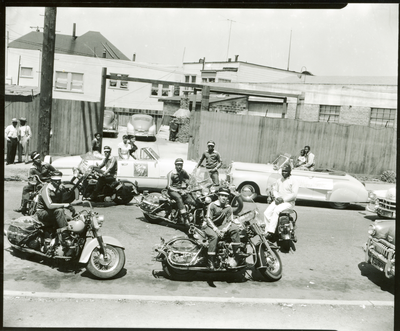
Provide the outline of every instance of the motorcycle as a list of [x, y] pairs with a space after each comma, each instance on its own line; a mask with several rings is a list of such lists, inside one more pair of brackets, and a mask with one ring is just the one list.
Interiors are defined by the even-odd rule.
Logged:
[[[144, 216], [149, 222], [154, 224], [163, 221], [175, 224], [179, 223], [180, 217], [179, 210], [176, 201], [169, 196], [167, 188], [159, 192], [145, 193], [143, 196], [139, 206]], [[190, 222], [198, 226], [202, 225], [202, 219], [206, 211], [208, 205], [213, 201], [218, 200], [217, 189], [212, 183], [211, 179], [198, 180], [191, 174], [190, 185], [184, 190], [186, 194], [190, 194], [193, 199], [196, 203], [196, 209], [186, 204], [185, 206], [189, 216]], [[236, 216], [243, 208], [243, 201], [239, 193], [236, 191], [234, 186], [230, 186], [226, 183], [224, 183], [230, 190], [230, 195], [228, 199], [229, 204], [233, 207], [233, 212]]]
[[[273, 244], [266, 239], [260, 226], [261, 222], [259, 215], [258, 209], [253, 207], [253, 209], [246, 212], [235, 219], [235, 223], [237, 223], [241, 230], [240, 236], [241, 242], [240, 248], [244, 253], [251, 254], [247, 259], [235, 260], [232, 244], [229, 239], [225, 237], [219, 240], [215, 260], [214, 260], [216, 270], [212, 271], [207, 268], [207, 252], [208, 242], [204, 231], [193, 225], [190, 226], [188, 237], [175, 237], [167, 242], [161, 237], [161, 244], [155, 247], [156, 256], [154, 260], [161, 262], [163, 270], [170, 279], [179, 280], [183, 280], [197, 272], [237, 272], [254, 266], [260, 273], [265, 280], [272, 281], [278, 281], [282, 276], [282, 263], [278, 251], [278, 247]], [[252, 257], [251, 263], [246, 262]]]
[[[296, 210], [289, 208], [279, 213], [278, 218], [278, 222], [274, 233], [271, 239], [272, 242], [276, 242], [278, 246], [280, 246], [282, 251], [288, 252], [289, 250], [296, 251], [295, 243], [297, 242], [297, 237], [295, 233], [297, 219], [298, 217]], [[274, 201], [274, 197], [271, 190], [269, 193], [267, 200], [269, 204]], [[262, 228], [265, 229], [265, 223]]]
[[[98, 180], [100, 176], [103, 176], [104, 172], [96, 166], [89, 166], [85, 160], [82, 160], [78, 166], [79, 167], [73, 169], [74, 177], [68, 182], [64, 182], [62, 183], [72, 191], [77, 189], [82, 196], [82, 200], [89, 199], [95, 188]], [[119, 205], [124, 204], [128, 204], [133, 199], [135, 195], [138, 195], [138, 185], [137, 180], [133, 183], [127, 180], [122, 180], [116, 179], [111, 183], [106, 183], [93, 202], [101, 202], [110, 199]]]
[[99, 231], [105, 218], [94, 211], [89, 201], [85, 201], [90, 205], [90, 210], [83, 210], [77, 214], [72, 218], [68, 217], [68, 230], [69, 237], [65, 239], [65, 244], [61, 245], [61, 233], [57, 233], [56, 229], [52, 227], [46, 226], [38, 220], [36, 216], [29, 216], [21, 217], [11, 223], [11, 225], [4, 232], [13, 249], [22, 252], [36, 255], [55, 260], [63, 260], [67, 262], [75, 262], [85, 265], [86, 269], [94, 276], [101, 279], [108, 279], [113, 277], [121, 271], [125, 263], [125, 255], [124, 248], [118, 240], [112, 237], [106, 236], [102, 236]]

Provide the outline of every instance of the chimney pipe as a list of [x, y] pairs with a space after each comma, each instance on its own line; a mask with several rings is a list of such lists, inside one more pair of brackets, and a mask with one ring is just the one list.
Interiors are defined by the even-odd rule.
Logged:
[[135, 62], [136, 57], [136, 53], [134, 53], [133, 56], [132, 61]]
[[231, 58], [228, 58], [228, 62], [231, 62]]
[[72, 37], [74, 41], [77, 37], [76, 36], [76, 23], [73, 23], [73, 34]]
[[106, 58], [106, 51], [107, 50], [103, 49], [103, 58]]
[[238, 59], [239, 55], [235, 55], [235, 62], [238, 62]]

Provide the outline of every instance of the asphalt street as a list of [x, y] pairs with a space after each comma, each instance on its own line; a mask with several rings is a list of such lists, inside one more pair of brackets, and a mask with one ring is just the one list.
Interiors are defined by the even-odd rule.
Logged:
[[[4, 238], [3, 306], [3, 327], [113, 327], [158, 328], [231, 328], [254, 329], [305, 329], [383, 331], [394, 329], [394, 305], [395, 283], [370, 265], [365, 264], [363, 246], [366, 240], [368, 227], [377, 217], [360, 206], [354, 205], [344, 210], [335, 210], [322, 203], [299, 203], [296, 208], [299, 215], [297, 234], [299, 239], [296, 252], [281, 255], [283, 266], [283, 278], [273, 283], [263, 281], [255, 270], [247, 270], [244, 276], [217, 274], [199, 273], [193, 278], [182, 281], [174, 281], [167, 278], [158, 262], [153, 261], [154, 245], [160, 243], [160, 236], [166, 239], [184, 235], [182, 228], [165, 223], [151, 224], [146, 221], [139, 209], [133, 202], [125, 206], [116, 206], [113, 202], [95, 203], [95, 210], [105, 216], [102, 233], [116, 238], [124, 244], [127, 260], [124, 270], [114, 279], [103, 281], [95, 279], [83, 268], [72, 269], [65, 265], [54, 265], [48, 261], [16, 254], [10, 249], [8, 241]], [[4, 182], [4, 224], [6, 229], [12, 221], [21, 215], [13, 211], [20, 199], [23, 182]], [[152, 143], [160, 154], [180, 143], [168, 143], [164, 138]], [[260, 200], [256, 205], [262, 214], [267, 205]], [[78, 211], [85, 207], [78, 202], [75, 207]], [[118, 137], [113, 143], [119, 142], [122, 137]]]

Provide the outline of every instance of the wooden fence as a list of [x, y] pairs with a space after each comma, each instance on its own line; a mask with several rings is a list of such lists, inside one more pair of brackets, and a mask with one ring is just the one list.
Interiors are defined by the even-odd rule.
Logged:
[[[77, 155], [85, 153], [89, 151], [91, 147], [91, 141], [95, 133], [99, 131], [98, 125], [100, 116], [99, 102], [90, 102], [54, 99], [53, 98], [51, 120], [52, 136], [50, 140], [50, 155]], [[27, 123], [31, 128], [33, 134], [30, 143], [30, 151], [41, 150], [38, 145], [39, 113], [39, 106], [40, 98], [39, 96], [30, 101], [6, 101], [5, 106], [5, 125], [9, 125], [12, 118], [27, 117]]]
[[188, 159], [198, 160], [206, 146], [207, 140], [214, 140], [216, 144], [216, 150], [220, 153], [224, 163], [228, 164], [232, 161], [259, 163], [265, 163], [272, 162], [280, 153], [289, 153], [297, 157], [300, 151], [305, 145], [309, 145], [316, 158], [316, 167], [341, 170], [354, 174], [380, 175], [386, 170], [396, 170], [396, 144], [397, 130], [390, 128], [375, 129], [370, 127], [353, 125], [344, 125], [322, 122], [309, 122], [294, 120], [252, 116], [246, 116], [202, 111], [192, 113], [191, 124], [192, 137], [189, 142]]

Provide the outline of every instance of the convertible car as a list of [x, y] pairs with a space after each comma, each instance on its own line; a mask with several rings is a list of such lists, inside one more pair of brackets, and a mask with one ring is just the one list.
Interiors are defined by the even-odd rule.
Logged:
[[118, 135], [118, 114], [111, 110], [107, 109], [104, 111], [103, 130], [103, 134], [110, 134], [117, 138]]
[[[328, 201], [332, 207], [340, 209], [345, 208], [352, 203], [367, 203], [368, 199], [368, 192], [363, 184], [355, 178], [341, 171], [335, 171], [327, 169], [316, 169], [315, 171], [301, 170], [294, 168], [292, 174], [299, 184], [298, 200]], [[233, 162], [230, 166], [227, 172], [227, 180], [238, 188], [244, 200], [254, 199], [260, 195], [268, 196], [272, 185], [281, 177], [280, 170], [284, 164], [290, 163], [291, 159], [291, 154], [282, 154], [271, 164], [265, 164]]]
[[[139, 190], [160, 191], [166, 187], [167, 181], [167, 174], [175, 167], [174, 164], [175, 159], [161, 159], [155, 151], [152, 148], [146, 147], [140, 149], [140, 159], [118, 160], [118, 167], [117, 178], [138, 182]], [[70, 180], [73, 176], [73, 168], [77, 168], [81, 161], [84, 160], [89, 165], [94, 165], [102, 163], [102, 156], [97, 157], [89, 153], [79, 156], [73, 156], [60, 158], [53, 161], [52, 165], [63, 173], [63, 180]], [[184, 161], [184, 168], [188, 173], [192, 173], [197, 163], [192, 161]]]
[[155, 139], [156, 135], [156, 126], [153, 117], [149, 115], [141, 114], [135, 114], [137, 115], [132, 115], [130, 120], [127, 124], [127, 135], [132, 136], [143, 138], [150, 138]]

